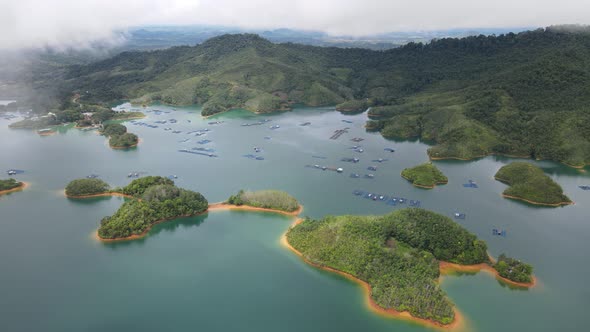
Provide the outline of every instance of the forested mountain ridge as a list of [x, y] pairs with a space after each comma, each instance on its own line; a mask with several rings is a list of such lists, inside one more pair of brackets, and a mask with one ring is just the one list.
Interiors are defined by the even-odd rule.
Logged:
[[371, 104], [369, 129], [380, 130], [386, 138], [420, 138], [436, 144], [429, 150], [430, 157], [469, 159], [494, 153], [555, 160], [579, 167], [590, 162], [590, 33], [585, 29], [573, 32], [558, 28], [547, 28], [515, 34], [440, 39], [427, 44], [411, 43], [399, 48], [383, 51], [307, 46], [289, 43], [274, 44], [256, 35], [222, 35], [193, 47], [180, 47], [148, 52], [126, 52], [109, 59], [88, 65], [71, 67], [65, 75], [63, 91], [82, 91], [81, 103], [97, 103], [126, 98], [143, 103], [158, 101], [173, 104], [203, 104], [203, 114], [208, 115], [239, 107], [260, 112], [287, 109], [293, 102], [313, 106], [338, 104], [345, 101], [362, 100], [358, 105]]

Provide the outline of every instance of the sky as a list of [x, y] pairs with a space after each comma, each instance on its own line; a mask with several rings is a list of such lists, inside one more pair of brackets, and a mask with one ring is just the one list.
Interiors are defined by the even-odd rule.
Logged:
[[560, 24], [590, 24], [590, 0], [333, 0], [107, 0], [0, 0], [0, 49], [14, 49], [44, 47], [85, 47], [96, 41], [117, 44], [122, 36], [113, 32], [143, 25], [182, 25], [195, 24], [218, 25], [255, 29], [267, 29], [284, 28], [321, 31], [334, 35], [363, 36], [387, 32], [437, 30], [464, 28], [542, 27]]

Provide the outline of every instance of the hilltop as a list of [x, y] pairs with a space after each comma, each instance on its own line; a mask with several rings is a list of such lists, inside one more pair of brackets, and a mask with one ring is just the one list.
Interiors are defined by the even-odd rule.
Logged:
[[146, 52], [125, 52], [109, 59], [90, 64], [69, 67], [62, 83], [62, 92], [81, 92], [80, 102], [86, 104], [104, 103], [121, 99], [130, 99], [137, 103], [162, 102], [175, 105], [203, 104], [203, 115], [209, 115], [235, 108], [242, 108], [261, 113], [289, 109], [294, 103], [312, 106], [344, 104], [339, 108], [349, 110], [351, 105], [370, 106], [368, 129], [381, 131], [384, 137], [401, 139], [418, 138], [435, 144], [428, 152], [432, 159], [470, 159], [491, 154], [515, 155], [559, 161], [577, 167], [590, 163], [590, 111], [590, 34], [586, 28], [573, 32], [560, 28], [546, 28], [514, 34], [439, 39], [426, 44], [414, 43], [385, 51], [363, 49], [307, 46], [290, 43], [276, 44], [253, 34], [225, 35], [212, 38], [194, 47], [185, 46]]

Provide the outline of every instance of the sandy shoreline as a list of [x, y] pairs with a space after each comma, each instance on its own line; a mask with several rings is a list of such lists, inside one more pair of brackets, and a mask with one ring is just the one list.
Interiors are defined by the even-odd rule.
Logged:
[[[277, 210], [253, 207], [244, 205], [240, 206], [225, 204], [222, 202], [214, 203], [209, 205], [207, 210], [200, 213], [194, 214], [177, 216], [172, 218], [164, 219], [156, 221], [140, 234], [136, 234], [126, 237], [110, 239], [103, 238], [98, 235], [98, 230], [94, 232], [95, 239], [104, 242], [108, 242], [129, 241], [143, 238], [147, 235], [154, 225], [169, 221], [175, 220], [181, 218], [193, 217], [211, 212], [226, 210], [238, 210], [275, 213], [290, 216], [296, 216], [303, 211], [303, 206], [299, 206], [298, 210], [292, 212], [288, 212]], [[72, 198], [85, 198], [105, 196], [119, 196], [131, 198], [135, 198], [132, 196], [116, 193], [103, 193], [105, 194], [71, 197]]]
[[533, 274], [531, 283], [525, 283], [513, 281], [503, 277], [491, 266], [485, 263], [478, 264], [474, 265], [462, 265], [448, 262], [440, 261], [440, 270], [441, 276], [458, 272], [477, 273], [483, 270], [484, 271], [491, 274], [498, 280], [507, 284], [523, 288], [534, 288], [537, 284], [537, 279]]
[[[366, 305], [372, 312], [386, 317], [393, 318], [420, 324], [421, 325], [433, 328], [448, 330], [449, 329], [462, 329], [465, 325], [465, 319], [459, 310], [455, 306], [454, 309], [455, 317], [452, 323], [445, 325], [432, 320], [415, 317], [406, 311], [402, 312], [397, 311], [394, 309], [386, 309], [381, 307], [372, 299], [371, 294], [372, 290], [370, 285], [366, 282], [348, 273], [329, 267], [316, 264], [308, 260], [296, 249], [290, 245], [287, 239], [286, 233], [285, 232], [281, 238], [281, 244], [283, 245], [298, 256], [306, 263], [320, 269], [338, 274], [356, 283], [361, 286], [365, 294]], [[297, 220], [290, 226], [293, 227], [302, 222], [303, 218], [297, 218]]]
[[515, 200], [523, 201], [530, 204], [542, 206], [555, 207], [565, 206], [569, 205], [573, 205], [575, 204], [573, 201], [571, 202], [548, 203], [545, 203], [537, 202], [526, 199], [520, 197], [503, 194], [502, 195], [501, 193], [502, 197]]
[[22, 191], [31, 185], [30, 184], [30, 183], [22, 181], [18, 181], [22, 184], [20, 186], [10, 189], [2, 191], [0, 191], [0, 195], [2, 195], [14, 192]]
[[303, 206], [300, 204], [298, 209], [292, 212], [288, 212], [284, 211], [265, 208], [262, 208], [244, 205], [239, 206], [237, 205], [227, 204], [223, 202], [213, 203], [209, 205], [208, 211], [229, 210], [240, 210], [251, 211], [268, 212], [280, 214], [290, 216], [298, 216], [303, 210]]

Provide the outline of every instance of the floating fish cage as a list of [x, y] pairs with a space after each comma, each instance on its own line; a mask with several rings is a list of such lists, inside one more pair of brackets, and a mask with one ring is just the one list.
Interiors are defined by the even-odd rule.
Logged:
[[215, 149], [211, 148], [195, 147], [193, 147], [192, 150], [198, 151], [211, 152], [215, 152]]
[[579, 186], [579, 188], [586, 191], [590, 190], [590, 185], [583, 185]]
[[454, 218], [456, 219], [460, 219], [462, 220], [466, 218], [466, 214], [464, 213], [455, 212], [454, 214]]
[[364, 178], [369, 179], [374, 179], [374, 174], [366, 174], [365, 173]]
[[260, 156], [256, 156], [251, 154], [247, 154], [242, 156], [245, 157], [249, 159], [258, 160], [264, 160], [264, 157]]
[[468, 180], [468, 183], [464, 184], [463, 183], [463, 187], [468, 188], [478, 188], [478, 185], [472, 180]]
[[86, 178], [90, 179], [94, 179], [99, 177], [99, 175], [93, 174], [89, 174], [91, 175], [87, 175]]
[[214, 154], [209, 152], [210, 153], [205, 152], [193, 151], [185, 149], [181, 149], [177, 151], [179, 152], [188, 153], [197, 155], [201, 155], [211, 157], [216, 157], [218, 156]]
[[354, 121], [346, 120], [341, 120], [342, 122], [352, 124], [353, 122]]
[[313, 155], [312, 158], [321, 159], [327, 159], [327, 157], [323, 156], [321, 156]]
[[311, 125], [311, 122], [307, 122], [300, 124], [300, 126], [307, 126]]
[[379, 158], [371, 161], [373, 162], [377, 162], [381, 163], [387, 161], [388, 159]]
[[391, 148], [384, 148], [384, 151], [387, 151], [392, 153], [395, 152], [395, 149]]
[[357, 158], [342, 158], [341, 161], [346, 162], [358, 163], [361, 160]]
[[216, 125], [221, 124], [225, 121], [211, 121], [213, 122], [208, 122], [209, 125]]
[[356, 142], [360, 142], [364, 140], [365, 139], [358, 137], [354, 137], [356, 138], [352, 138], [351, 141]]
[[492, 230], [492, 235], [497, 236], [499, 236], [506, 237], [506, 232], [505, 230], [493, 229]]
[[351, 173], [350, 176], [352, 178], [360, 178], [360, 175], [357, 173]]
[[270, 140], [273, 139], [269, 136], [265, 136], [264, 139], [266, 140]]
[[8, 171], [7, 169], [7, 174], [11, 176], [13, 175], [22, 174], [26, 171], [22, 170], [14, 169], [9, 169]]
[[377, 171], [377, 167], [375, 166], [369, 166], [368, 168], [367, 166], [367, 170], [373, 171]]
[[205, 139], [203, 140], [197, 142], [197, 143], [202, 145], [207, 144], [213, 141]]

